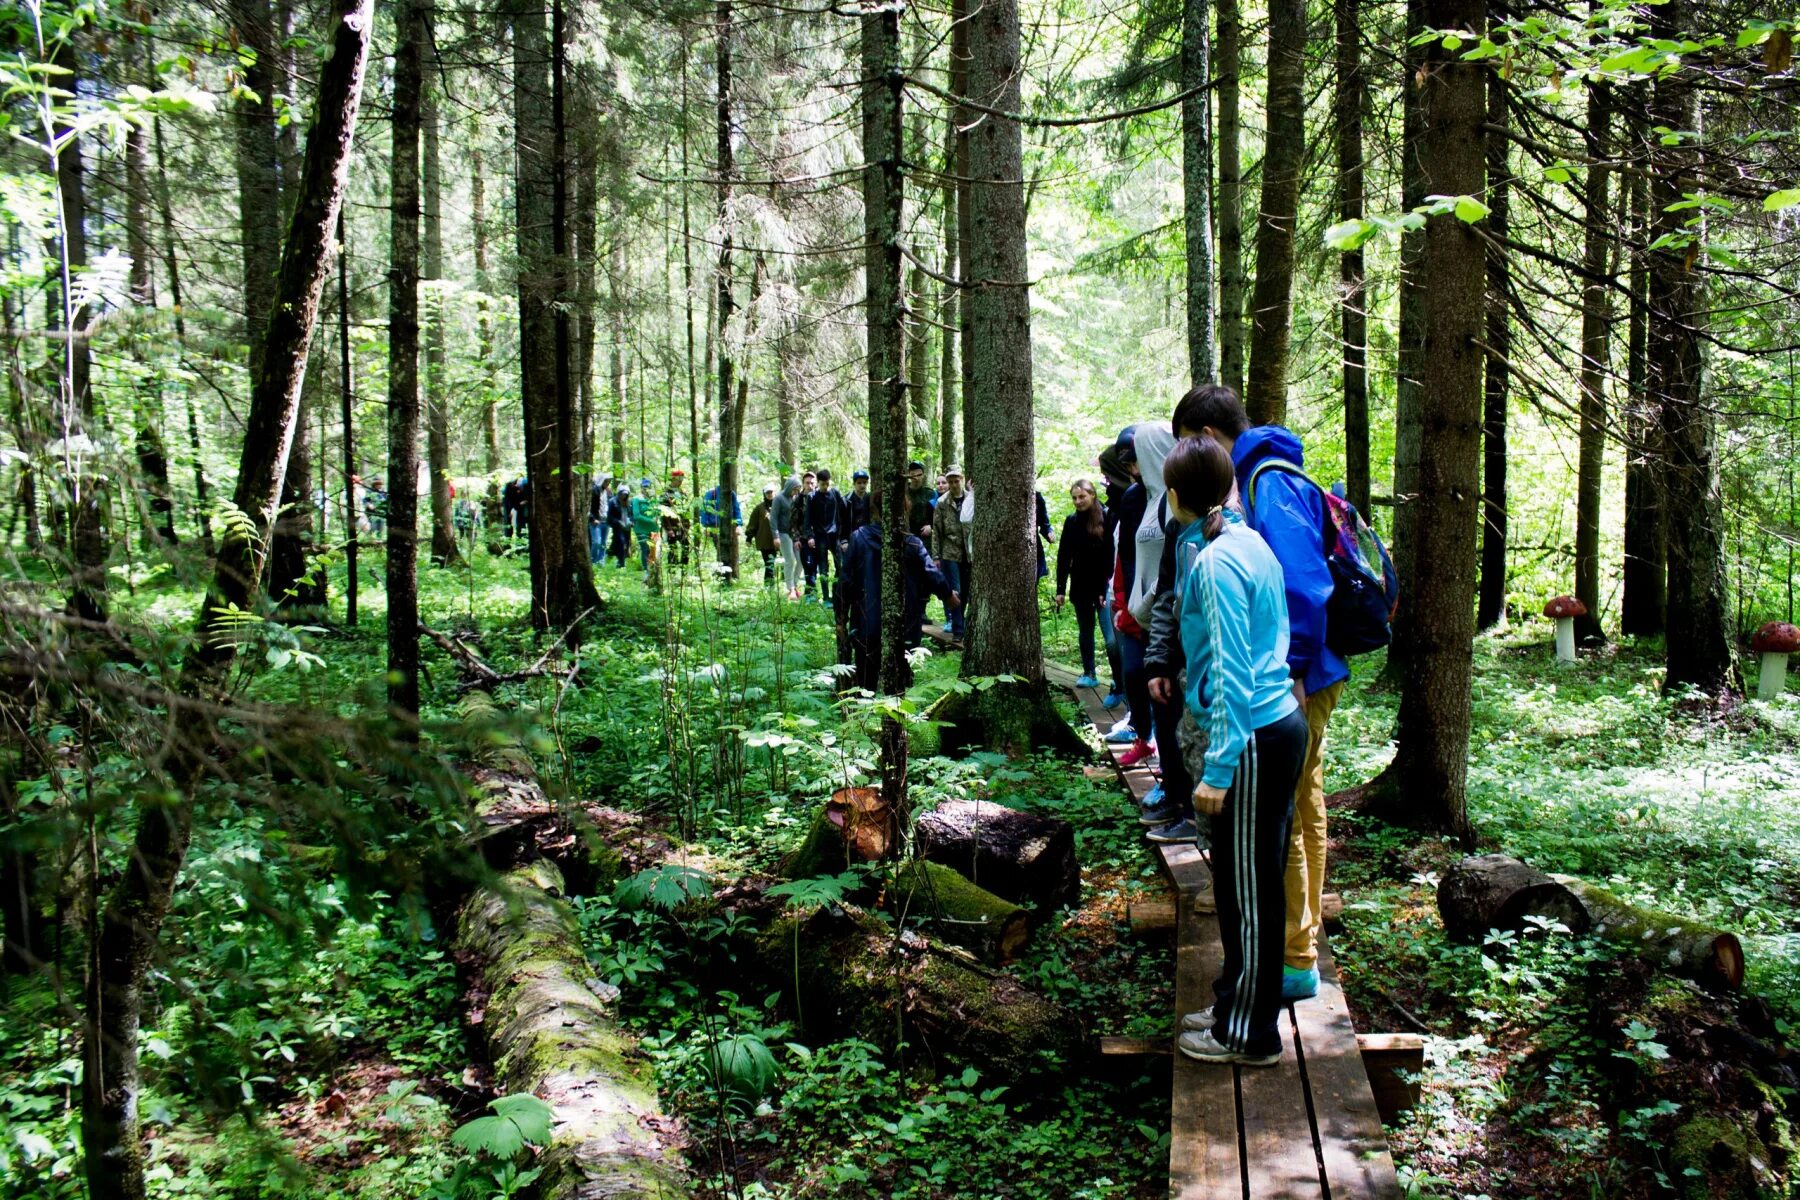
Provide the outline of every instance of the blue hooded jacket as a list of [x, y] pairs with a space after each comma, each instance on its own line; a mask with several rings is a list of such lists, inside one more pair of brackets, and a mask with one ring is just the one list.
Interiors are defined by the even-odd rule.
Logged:
[[1255, 731], [1283, 719], [1297, 708], [1288, 675], [1289, 645], [1281, 569], [1265, 541], [1228, 510], [1223, 530], [1209, 541], [1200, 520], [1186, 526], [1177, 543], [1179, 628], [1187, 665], [1185, 701], [1197, 725], [1208, 734], [1203, 783], [1228, 790], [1245, 748]]
[[1276, 458], [1304, 468], [1303, 449], [1299, 438], [1284, 426], [1269, 425], [1251, 428], [1235, 438], [1232, 453], [1240, 498], [1250, 527], [1262, 535], [1283, 570], [1290, 631], [1287, 659], [1291, 677], [1299, 679], [1309, 695], [1349, 678], [1348, 663], [1326, 646], [1326, 604], [1334, 588], [1323, 545], [1324, 502], [1318, 490], [1305, 479], [1278, 469], [1265, 470], [1257, 477], [1254, 504], [1247, 484], [1258, 463]]
[[[871, 522], [851, 535], [842, 573], [837, 612], [855, 638], [871, 649], [878, 647], [882, 617], [881, 585], [883, 530], [880, 522]], [[903, 640], [908, 647], [920, 644], [926, 595], [936, 596], [948, 606], [954, 591], [918, 536], [907, 534], [902, 562], [903, 600]]]

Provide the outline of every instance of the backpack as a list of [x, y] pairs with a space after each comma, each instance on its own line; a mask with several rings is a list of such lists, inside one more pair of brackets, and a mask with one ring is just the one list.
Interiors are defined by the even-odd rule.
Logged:
[[1351, 657], [1387, 646], [1392, 640], [1391, 623], [1399, 605], [1398, 578], [1386, 547], [1352, 504], [1337, 492], [1324, 488], [1293, 463], [1268, 458], [1254, 468], [1247, 482], [1246, 504], [1253, 512], [1256, 481], [1266, 469], [1276, 469], [1302, 478], [1320, 492], [1323, 502], [1322, 544], [1334, 587], [1326, 603], [1326, 645], [1340, 656]]

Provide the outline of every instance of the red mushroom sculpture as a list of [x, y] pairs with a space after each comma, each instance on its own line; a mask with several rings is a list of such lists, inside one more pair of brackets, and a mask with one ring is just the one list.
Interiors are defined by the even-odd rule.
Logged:
[[1779, 696], [1784, 689], [1788, 655], [1800, 650], [1800, 628], [1789, 622], [1771, 621], [1760, 627], [1751, 639], [1751, 650], [1761, 658], [1757, 694], [1758, 699], [1769, 700]]
[[1543, 609], [1544, 615], [1555, 620], [1555, 638], [1556, 656], [1559, 662], [1572, 663], [1576, 662], [1574, 635], [1574, 619], [1586, 614], [1588, 610], [1582, 601], [1572, 595], [1563, 595], [1550, 600]]

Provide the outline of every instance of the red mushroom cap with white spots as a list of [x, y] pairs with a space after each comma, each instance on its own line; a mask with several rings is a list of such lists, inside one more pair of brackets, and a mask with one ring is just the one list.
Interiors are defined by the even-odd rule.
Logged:
[[1788, 622], [1772, 621], [1760, 627], [1751, 639], [1751, 650], [1755, 653], [1793, 653], [1800, 650], [1800, 628]]
[[1552, 599], [1545, 605], [1543, 612], [1545, 616], [1558, 619], [1584, 616], [1588, 611], [1584, 603], [1574, 596], [1564, 595]]

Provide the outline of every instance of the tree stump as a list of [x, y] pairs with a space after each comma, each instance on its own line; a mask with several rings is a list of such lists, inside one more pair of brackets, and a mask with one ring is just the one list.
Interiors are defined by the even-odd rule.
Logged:
[[966, 948], [991, 964], [1003, 965], [1015, 959], [1029, 941], [1031, 925], [1026, 910], [973, 883], [953, 869], [934, 862], [916, 860], [903, 866], [883, 896], [883, 907], [943, 941]]
[[897, 819], [876, 788], [857, 787], [838, 790], [817, 812], [803, 844], [782, 863], [781, 874], [794, 879], [841, 873], [851, 864], [885, 860], [899, 845]]
[[928, 860], [954, 869], [974, 883], [1000, 897], [1036, 908], [1034, 919], [1041, 920], [1053, 909], [1077, 904], [1080, 894], [1080, 872], [1072, 827], [1063, 819], [1029, 813], [985, 801], [950, 800], [919, 816], [915, 832], [918, 854]]

